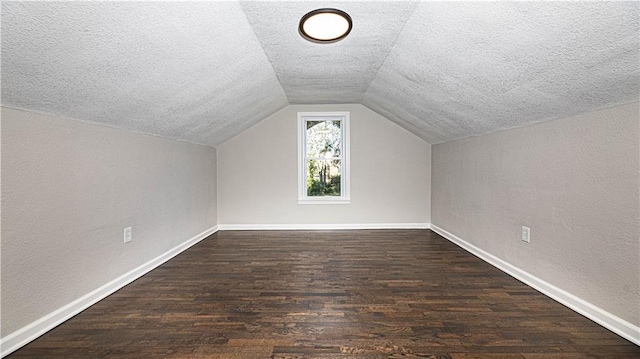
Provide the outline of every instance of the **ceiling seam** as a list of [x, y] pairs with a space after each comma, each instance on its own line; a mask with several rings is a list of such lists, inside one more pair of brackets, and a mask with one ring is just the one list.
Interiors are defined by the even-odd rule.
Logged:
[[420, 4], [420, 1], [415, 1], [414, 3], [415, 5], [413, 10], [407, 18], [395, 39], [392, 46], [379, 66], [372, 77], [366, 89], [362, 95], [360, 99], [360, 103], [363, 104], [364, 99], [370, 88], [372, 84], [377, 77], [380, 70], [385, 64], [387, 60], [390, 55], [395, 49], [397, 45], [398, 40], [403, 32], [409, 20], [413, 17], [417, 10]]
[[265, 49], [265, 45], [261, 39], [257, 34], [255, 29], [253, 25], [249, 19], [244, 9], [243, 3], [246, 1], [238, 1], [242, 12], [254, 35], [260, 44], [262, 50], [272, 69], [277, 80], [285, 96], [287, 103], [287, 105], [291, 105], [288, 95], [283, 86], [282, 81], [279, 76], [275, 68], [272, 60], [269, 56]]

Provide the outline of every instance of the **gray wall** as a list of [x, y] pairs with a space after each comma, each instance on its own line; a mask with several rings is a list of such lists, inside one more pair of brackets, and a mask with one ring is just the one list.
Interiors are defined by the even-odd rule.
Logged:
[[[432, 223], [484, 250], [635, 325], [640, 325], [640, 249], [639, 178], [640, 140], [638, 103], [625, 105], [531, 126], [435, 145], [432, 154]], [[520, 241], [522, 225], [531, 227], [531, 244]]]
[[[218, 151], [218, 165], [219, 221], [220, 225], [257, 224], [337, 224], [428, 223], [430, 219], [430, 171], [431, 147], [428, 143], [362, 105], [346, 104], [342, 105], [300, 105], [288, 106], [246, 131], [219, 146]], [[334, 205], [297, 205], [297, 113], [301, 111], [350, 111], [351, 204]]]
[[[57, 117], [10, 109], [2, 107], [2, 239], [1, 248], [2, 312], [2, 337], [80, 297], [216, 225], [216, 152], [214, 148], [173, 141]], [[133, 242], [123, 244], [123, 228], [132, 226]]]

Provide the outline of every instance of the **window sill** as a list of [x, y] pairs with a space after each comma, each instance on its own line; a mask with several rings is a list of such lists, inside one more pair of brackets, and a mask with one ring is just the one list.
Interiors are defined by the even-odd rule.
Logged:
[[304, 199], [298, 199], [298, 204], [301, 205], [339, 205], [350, 204], [350, 198], [318, 198], [314, 199], [306, 198]]

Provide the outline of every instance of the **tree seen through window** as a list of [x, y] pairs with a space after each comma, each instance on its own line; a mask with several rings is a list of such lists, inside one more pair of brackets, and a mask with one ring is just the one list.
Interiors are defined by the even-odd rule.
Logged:
[[329, 120], [311, 121], [306, 121], [306, 153], [307, 175], [306, 186], [307, 184], [307, 196], [341, 196], [342, 137], [341, 121]]

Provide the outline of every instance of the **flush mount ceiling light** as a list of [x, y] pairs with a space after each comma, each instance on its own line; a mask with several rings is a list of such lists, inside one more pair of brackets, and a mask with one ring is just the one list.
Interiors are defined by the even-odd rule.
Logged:
[[350, 16], [343, 11], [337, 9], [327, 8], [323, 8], [309, 12], [302, 17], [299, 24], [299, 33], [307, 40], [317, 43], [331, 43], [339, 41], [343, 39], [348, 35], [352, 28], [352, 21]]

